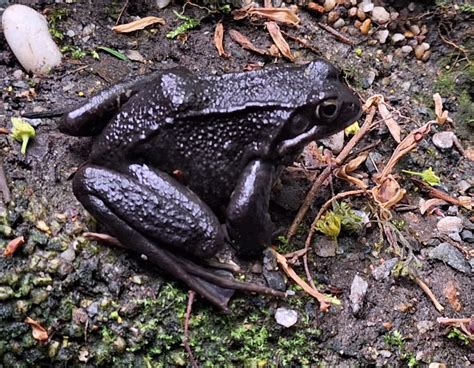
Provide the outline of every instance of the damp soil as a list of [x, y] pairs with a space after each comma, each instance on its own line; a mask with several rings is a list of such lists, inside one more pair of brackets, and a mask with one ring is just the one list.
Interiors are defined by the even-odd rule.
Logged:
[[[20, 154], [20, 145], [9, 136], [0, 134], [0, 153], [12, 201], [0, 201], [0, 250], [14, 237], [24, 236], [26, 243], [11, 257], [0, 257], [0, 367], [54, 366], [81, 367], [113, 366], [154, 367], [187, 366], [191, 364], [182, 344], [187, 289], [133, 253], [84, 238], [84, 232], [101, 230], [72, 194], [70, 177], [87, 158], [92, 139], [67, 137], [57, 130], [58, 119], [33, 119], [37, 134], [24, 155]], [[474, 365], [473, 346], [447, 334], [452, 330], [437, 323], [437, 317], [468, 318], [474, 315], [472, 272], [461, 272], [428, 257], [428, 251], [445, 240], [436, 230], [437, 214], [422, 216], [416, 208], [422, 195], [406, 176], [399, 179], [408, 192], [403, 207], [393, 211], [392, 223], [397, 223], [407, 248], [418, 259], [416, 271], [446, 309], [440, 313], [412, 278], [388, 275], [377, 281], [371, 272], [385, 261], [405, 255], [396, 252], [384, 238], [368, 202], [357, 197], [347, 202], [370, 215], [370, 223], [357, 234], [341, 234], [335, 254], [317, 255], [313, 249], [309, 255], [309, 268], [322, 290], [337, 296], [341, 302], [326, 313], [319, 312], [318, 303], [278, 272], [272, 282], [282, 281], [295, 295], [285, 300], [269, 299], [261, 296], [236, 294], [230, 303], [231, 314], [225, 316], [199, 297], [194, 304], [190, 322], [189, 343], [199, 366], [297, 367], [427, 366], [435, 361], [453, 368]], [[220, 20], [226, 30], [237, 29], [260, 47], [268, 47], [271, 41], [262, 24], [233, 20], [230, 14], [214, 13], [190, 5], [185, 8], [185, 15], [202, 19], [201, 26], [172, 41], [165, 36], [182, 22], [173, 12], [182, 10], [182, 5], [172, 5], [160, 11], [145, 2], [131, 2], [122, 15], [121, 22], [149, 15], [164, 17], [166, 24], [122, 36], [111, 31], [125, 1], [96, 1], [36, 6], [50, 16], [62, 8], [66, 14], [54, 25], [63, 35], [62, 46], [68, 46], [62, 65], [45, 78], [24, 74], [0, 33], [0, 80], [1, 86], [0, 127], [11, 128], [10, 118], [28, 111], [69, 110], [104, 88], [120, 80], [159, 69], [182, 66], [196, 73], [223, 73], [258, 66], [288, 63], [283, 58], [263, 57], [244, 50], [225, 34], [225, 46], [230, 58], [219, 57], [213, 43], [214, 28]], [[322, 56], [345, 71], [346, 79], [363, 98], [381, 93], [396, 111], [404, 134], [434, 118], [432, 95], [439, 91], [456, 124], [454, 130], [464, 148], [472, 147], [472, 128], [460, 106], [458, 92], [465, 89], [472, 100], [472, 80], [463, 76], [465, 54], [440, 39], [439, 24], [449, 25], [449, 40], [465, 41], [470, 15], [448, 3], [444, 9], [430, 2], [419, 2], [410, 16], [427, 25], [432, 55], [426, 63], [411, 57], [396, 57], [388, 64], [380, 56], [393, 54], [397, 46], [390, 44], [371, 46], [368, 38], [359, 34], [349, 35], [356, 45], [344, 44], [316, 25], [323, 17], [304, 10], [300, 11], [301, 24], [298, 28], [282, 27], [287, 33], [306, 40], [314, 50], [290, 43], [299, 64]], [[442, 189], [453, 194], [459, 181], [473, 178], [473, 165], [455, 149], [438, 151], [428, 136], [399, 166], [419, 171], [431, 166], [442, 179]], [[278, 228], [287, 229], [318, 170], [301, 171], [301, 161], [285, 171], [273, 194], [272, 215]], [[351, 185], [335, 178], [332, 185], [321, 190], [294, 241], [275, 240], [275, 247], [282, 253], [302, 248], [311, 222], [321, 205], [335, 193], [351, 189]], [[373, 149], [382, 163], [387, 161], [397, 144], [382, 127], [369, 133], [358, 148], [380, 141]], [[140, 52], [145, 62], [126, 62], [100, 51], [98, 61], [90, 52], [99, 46]], [[350, 303], [351, 284], [357, 274], [369, 284], [359, 312], [355, 315]], [[288, 329], [275, 323], [275, 309], [283, 307], [298, 311], [298, 322]], [[36, 341], [25, 317], [33, 318], [48, 330], [48, 340]], [[264, 282], [259, 259], [249, 266], [242, 278]], [[454, 206], [442, 208], [464, 218], [469, 229], [469, 212]], [[457, 305], [445, 290], [449, 286], [456, 291]], [[453, 81], [443, 79], [449, 66], [453, 71]], [[85, 51], [85, 55], [75, 60], [72, 49]], [[472, 244], [462, 241], [456, 244], [472, 251]], [[295, 264], [294, 269], [304, 277], [302, 264]], [[434, 125], [434, 132], [447, 129]]]

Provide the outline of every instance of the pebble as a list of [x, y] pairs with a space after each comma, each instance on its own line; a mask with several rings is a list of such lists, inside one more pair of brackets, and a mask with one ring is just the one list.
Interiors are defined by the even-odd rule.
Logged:
[[336, 5], [336, 0], [325, 0], [324, 4], [323, 6], [326, 12], [330, 12]]
[[427, 43], [423, 43], [415, 47], [415, 55], [418, 60], [421, 60], [426, 51], [428, 51], [430, 47], [431, 46]]
[[437, 148], [442, 149], [448, 149], [452, 147], [455, 139], [455, 135], [453, 132], [449, 131], [445, 131], [443, 132], [439, 132], [434, 134], [432, 138], [433, 143]]
[[2, 18], [2, 25], [5, 38], [13, 53], [25, 70], [38, 74], [46, 74], [53, 68], [61, 63], [61, 54], [57, 46], [54, 42], [48, 30], [48, 24], [45, 17], [31, 8], [24, 5], [16, 4], [8, 7], [4, 12]]
[[372, 85], [375, 80], [376, 74], [377, 73], [372, 70], [369, 70], [364, 76], [362, 80], [362, 87], [365, 89], [367, 89]]
[[358, 314], [362, 307], [365, 296], [367, 292], [368, 287], [368, 283], [364, 279], [357, 275], [356, 274], [351, 285], [351, 292], [349, 297], [351, 304], [352, 311], [354, 315]]
[[360, 29], [360, 30], [362, 34], [367, 35], [369, 32], [371, 28], [371, 19], [367, 19], [361, 24]]
[[344, 144], [344, 131], [342, 131], [323, 139], [320, 139], [320, 142], [330, 149], [334, 153], [338, 153], [343, 150]]
[[395, 44], [399, 43], [405, 40], [405, 36], [403, 34], [399, 33], [396, 33], [391, 36], [392, 43], [393, 42]]
[[448, 234], [450, 233], [457, 232], [457, 233], [461, 232], [463, 228], [462, 219], [458, 217], [454, 216], [446, 216], [438, 221], [437, 226], [438, 231]]
[[409, 3], [408, 7], [407, 7], [410, 12], [413, 12], [415, 9], [415, 4], [416, 3], [412, 2], [410, 3]]
[[161, 9], [165, 8], [170, 4], [171, 0], [156, 0], [156, 4], [159, 9]]
[[364, 13], [361, 9], [357, 9], [357, 16], [360, 21], [364, 21], [367, 17], [366, 13]]
[[372, 270], [372, 276], [373, 276], [375, 280], [380, 281], [388, 278], [389, 277], [391, 272], [396, 265], [398, 261], [397, 257], [385, 261], [382, 265], [381, 265], [377, 267]]
[[286, 289], [286, 282], [285, 278], [280, 271], [272, 271], [265, 269], [263, 269], [263, 275], [269, 287], [273, 289], [281, 291], [285, 291]]
[[68, 30], [66, 33], [67, 36], [71, 38], [75, 36], [77, 34], [72, 30]]
[[401, 47], [402, 54], [405, 56], [409, 55], [413, 50], [412, 46], [406, 45]]
[[371, 17], [374, 22], [378, 24], [383, 24], [387, 23], [390, 19], [390, 14], [385, 8], [380, 6], [377, 6], [373, 8], [372, 13], [372, 17]]
[[432, 53], [432, 52], [433, 51], [429, 50], [427, 51], [426, 51], [421, 59], [421, 61], [425, 62], [428, 61]]
[[329, 257], [333, 257], [336, 255], [337, 243], [336, 241], [325, 236], [322, 236], [317, 238], [317, 240], [315, 244], [315, 253], [320, 257], [326, 258]]
[[453, 268], [461, 272], [465, 273], [469, 273], [471, 270], [470, 264], [466, 260], [462, 253], [454, 247], [449, 244], [445, 242], [440, 244], [436, 247], [432, 249], [428, 252], [429, 257], [433, 259], [439, 260], [447, 264]]
[[336, 11], [333, 11], [329, 12], [327, 20], [328, 23], [331, 24], [335, 23], [339, 18], [340, 20], [340, 14]]
[[409, 28], [410, 31], [415, 35], [419, 35], [421, 32], [421, 30], [419, 26], [417, 25], [411, 25]]
[[345, 24], [345, 21], [341, 18], [339, 18], [335, 23], [334, 21], [333, 28], [338, 29], [342, 28]]
[[359, 5], [359, 9], [366, 13], [370, 12], [374, 9], [374, 5], [371, 0], [363, 0]]
[[431, 321], [427, 320], [421, 320], [423, 321], [419, 321], [416, 325], [416, 329], [417, 328], [419, 333], [422, 335], [429, 331], [433, 329], [434, 325], [435, 324]]
[[67, 250], [63, 251], [60, 255], [61, 258], [69, 262], [70, 262], [74, 261], [76, 254], [75, 256], [75, 252], [72, 246], [70, 246]]
[[384, 29], [375, 33], [374, 38], [376, 38], [380, 44], [384, 44], [386, 41], [389, 35], [389, 31], [385, 29]]
[[281, 307], [276, 310], [275, 317], [275, 319], [278, 324], [288, 328], [292, 326], [296, 323], [298, 319], [298, 315], [297, 311], [291, 309], [283, 308], [285, 307]]
[[469, 243], [474, 243], [474, 235], [472, 231], [466, 229], [461, 232], [461, 236], [462, 240], [463, 240]]
[[357, 11], [359, 10], [355, 7], [351, 7], [353, 8], [350, 8], [348, 13], [349, 17], [353, 18], [357, 16]]
[[464, 194], [474, 185], [465, 180], [460, 180], [456, 185], [456, 189], [460, 194]]

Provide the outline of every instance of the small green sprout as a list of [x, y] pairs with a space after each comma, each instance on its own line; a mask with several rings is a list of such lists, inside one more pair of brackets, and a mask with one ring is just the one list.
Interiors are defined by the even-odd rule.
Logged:
[[346, 135], [348, 136], [355, 135], [360, 129], [359, 123], [357, 121], [352, 124], [344, 129]]
[[316, 224], [316, 229], [331, 238], [336, 239], [339, 235], [341, 228], [341, 218], [332, 211], [328, 211]]
[[402, 173], [403, 172], [410, 175], [420, 176], [423, 181], [431, 186], [439, 185], [441, 183], [440, 179], [431, 168], [425, 170], [421, 172], [412, 171], [406, 170], [402, 170]]
[[200, 25], [200, 20], [198, 19], [185, 16], [174, 11], [175, 15], [180, 19], [185, 21], [184, 22], [180, 24], [177, 28], [172, 31], [167, 33], [166, 36], [169, 39], [173, 39], [177, 37], [179, 35], [186, 33], [186, 31], [196, 28]]
[[452, 329], [447, 336], [450, 339], [456, 339], [460, 341], [463, 345], [469, 345], [470, 343], [470, 338], [460, 330], [457, 328], [452, 328]]
[[11, 120], [13, 127], [11, 132], [11, 136], [16, 140], [22, 143], [21, 152], [24, 156], [26, 153], [26, 149], [29, 139], [36, 136], [35, 130], [29, 123], [25, 121], [20, 118], [12, 117]]

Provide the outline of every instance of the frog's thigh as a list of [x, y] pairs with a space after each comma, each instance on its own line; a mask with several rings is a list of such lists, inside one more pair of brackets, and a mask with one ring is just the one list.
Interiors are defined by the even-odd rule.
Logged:
[[[87, 166], [78, 171], [74, 179], [73, 188], [76, 196], [94, 217], [98, 217], [103, 211], [104, 206], [119, 219], [139, 233], [150, 239], [154, 242], [171, 250], [176, 249], [200, 257], [210, 257], [222, 246], [223, 240], [222, 230], [218, 220], [210, 208], [191, 191], [163, 172], [152, 170], [148, 166], [139, 164], [121, 168], [120, 172], [94, 166]], [[113, 223], [102, 222], [126, 247], [134, 249], [134, 243], [127, 233]], [[96, 199], [102, 204], [98, 207]]]
[[120, 83], [114, 85], [109, 88], [104, 90], [77, 108], [63, 115], [59, 128], [60, 131], [67, 134], [77, 136], [91, 136], [99, 134], [112, 117], [129, 98], [141, 90], [149, 83], [157, 78], [157, 73], [147, 75]]
[[242, 255], [254, 256], [258, 254], [266, 247], [270, 245], [273, 225], [270, 218], [269, 211], [269, 204], [272, 184], [275, 173], [275, 168], [274, 164], [267, 161], [260, 160], [256, 160], [249, 163], [241, 175], [232, 195], [226, 211], [226, 227], [229, 234], [233, 241], [239, 249]]

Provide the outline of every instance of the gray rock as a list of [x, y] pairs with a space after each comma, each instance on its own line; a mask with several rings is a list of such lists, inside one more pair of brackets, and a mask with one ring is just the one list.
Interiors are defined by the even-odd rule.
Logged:
[[315, 250], [316, 254], [320, 257], [326, 258], [329, 257], [333, 257], [336, 255], [337, 245], [337, 241], [336, 241], [325, 236], [318, 236], [315, 245]]
[[391, 272], [396, 265], [399, 259], [396, 257], [397, 258], [393, 258], [386, 261], [381, 265], [373, 269], [372, 274], [375, 280], [380, 281], [388, 278]]
[[433, 329], [434, 325], [435, 324], [431, 321], [427, 320], [422, 320], [424, 321], [419, 321], [416, 325], [417, 329], [421, 336], [422, 335], [429, 331]]
[[373, 83], [375, 79], [376, 75], [376, 74], [373, 70], [369, 70], [371, 71], [368, 71], [362, 80], [362, 86], [364, 89], [368, 89]]
[[96, 316], [94, 315], [98, 314], [99, 308], [99, 303], [97, 302], [92, 302], [87, 308], [87, 312], [89, 316]]
[[455, 241], [459, 243], [459, 242], [463, 242], [462, 241], [460, 234], [460, 233], [455, 232], [453, 233], [448, 234], [448, 237]]
[[456, 185], [456, 190], [461, 194], [465, 194], [473, 185], [467, 181], [465, 180], [460, 180]]
[[263, 275], [269, 287], [276, 290], [285, 291], [286, 289], [286, 282], [285, 278], [280, 271], [271, 271], [264, 269], [263, 270]]
[[344, 131], [340, 132], [332, 135], [326, 138], [320, 140], [320, 142], [333, 151], [333, 153], [339, 153], [342, 149], [344, 146]]
[[60, 254], [60, 257], [65, 260], [69, 262], [70, 262], [74, 261], [75, 257], [75, 252], [72, 246], [69, 246], [68, 249], [67, 249]]
[[441, 243], [436, 247], [430, 250], [428, 254], [430, 258], [442, 261], [444, 262], [453, 268], [461, 272], [466, 273], [470, 272], [471, 268], [469, 264], [466, 260], [461, 252], [454, 247], [447, 243]]
[[413, 51], [413, 47], [408, 45], [406, 45], [401, 47], [402, 54], [405, 56], [407, 56]]
[[283, 308], [285, 307], [281, 307], [276, 310], [275, 317], [275, 319], [278, 324], [283, 326], [287, 328], [293, 326], [298, 320], [298, 315], [297, 311], [291, 309]]
[[338, 29], [342, 28], [345, 25], [345, 21], [341, 18], [338, 19], [338, 20], [334, 22], [333, 27], [333, 28]]
[[357, 275], [356, 275], [353, 280], [351, 287], [351, 292], [349, 298], [351, 303], [351, 307], [354, 315], [358, 315], [363, 305], [363, 303], [368, 287], [368, 283], [364, 279]]
[[386, 41], [389, 35], [389, 31], [386, 29], [384, 29], [379, 31], [374, 34], [374, 38], [377, 39], [380, 44], [385, 44]]
[[462, 240], [463, 240], [469, 243], [474, 243], [474, 235], [472, 231], [466, 229], [461, 232], [461, 236]]
[[370, 152], [366, 161], [365, 160], [365, 165], [369, 172], [369, 173], [373, 173], [378, 171], [379, 168], [381, 168], [381, 164], [383, 164], [384, 157], [379, 153], [375, 152]]
[[454, 133], [450, 131], [447, 131], [443, 132], [439, 132], [434, 134], [432, 138], [433, 143], [437, 148], [442, 149], [448, 149], [452, 147], [454, 142], [455, 137], [456, 138]]
[[463, 228], [462, 219], [458, 217], [454, 216], [446, 216], [438, 221], [437, 226], [438, 231], [448, 234], [456, 232], [458, 233], [462, 231]]

